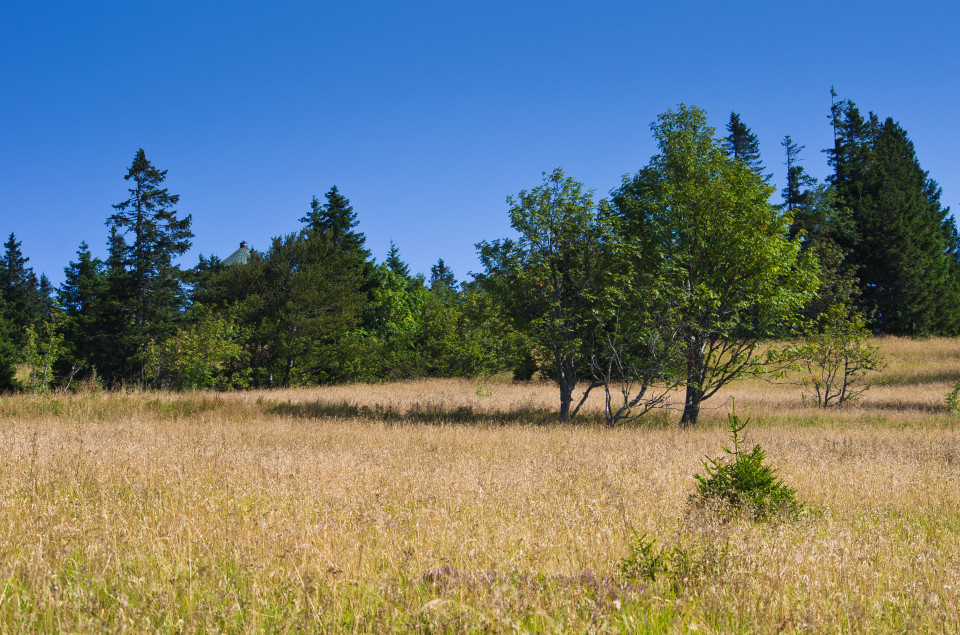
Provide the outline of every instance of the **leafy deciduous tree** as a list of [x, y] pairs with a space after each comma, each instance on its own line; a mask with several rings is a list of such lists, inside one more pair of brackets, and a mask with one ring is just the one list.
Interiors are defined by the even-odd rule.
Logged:
[[178, 389], [242, 388], [246, 386], [249, 373], [243, 366], [247, 353], [242, 344], [241, 330], [231, 319], [209, 311], [199, 304], [194, 304], [190, 310], [191, 315], [188, 323], [162, 342], [149, 342], [145, 354], [147, 379], [151, 386]]
[[654, 408], [668, 406], [671, 393], [683, 383], [681, 326], [671, 315], [673, 308], [659, 296], [659, 290], [648, 284], [638, 284], [642, 277], [626, 280], [608, 290], [610, 300], [601, 311], [606, 311], [596, 351], [590, 360], [594, 378], [603, 386], [605, 394], [605, 418], [608, 426], [636, 420]]
[[[594, 203], [592, 193], [583, 191], [583, 185], [556, 169], [550, 174], [544, 174], [543, 184], [530, 191], [521, 191], [517, 198], [509, 197], [511, 226], [521, 234], [517, 240], [507, 239], [479, 243], [477, 247], [485, 272], [480, 278], [483, 285], [503, 304], [516, 329], [529, 333], [540, 354], [549, 360], [552, 374], [560, 390], [560, 419], [565, 422], [576, 415], [591, 390], [599, 385], [591, 376], [589, 364], [597, 337], [598, 317], [594, 312], [606, 282], [612, 236], [607, 218], [607, 202]], [[584, 379], [587, 383], [578, 402], [574, 405], [574, 391]]]
[[664, 112], [652, 126], [661, 153], [632, 178], [627, 178], [614, 196], [615, 205], [648, 269], [647, 278], [655, 280], [672, 306], [681, 332], [685, 361], [685, 402], [681, 425], [695, 425], [703, 402], [732, 380], [758, 368], [761, 361], [755, 353], [761, 339], [791, 324], [818, 282], [814, 264], [801, 258], [799, 241], [788, 240], [788, 218], [768, 201], [773, 188], [746, 164], [727, 155], [707, 123], [705, 112], [682, 104], [677, 109]]
[[841, 405], [855, 400], [871, 386], [862, 381], [870, 373], [881, 371], [885, 365], [879, 348], [866, 342], [869, 335], [863, 316], [843, 305], [835, 305], [810, 323], [806, 329], [804, 342], [788, 348], [782, 353], [785, 359], [790, 359], [802, 369], [801, 385], [805, 392], [803, 397], [812, 399], [816, 406], [822, 408]]
[[49, 388], [53, 379], [54, 366], [60, 359], [64, 352], [64, 345], [63, 324], [67, 316], [59, 306], [53, 306], [47, 318], [36, 328], [32, 325], [27, 327], [26, 363], [29, 369], [29, 390], [34, 393], [45, 393]]

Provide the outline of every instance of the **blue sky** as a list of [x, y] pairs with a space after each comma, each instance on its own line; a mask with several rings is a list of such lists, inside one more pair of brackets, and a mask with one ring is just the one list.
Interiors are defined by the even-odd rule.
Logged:
[[271, 237], [297, 230], [313, 195], [320, 197], [334, 184], [352, 201], [374, 257], [382, 261], [392, 238], [414, 271], [426, 273], [442, 257], [461, 280], [478, 268], [474, 243], [510, 235], [505, 197], [540, 184], [541, 173], [559, 166], [602, 196], [656, 153], [649, 126], [657, 114], [681, 102], [701, 106], [720, 131], [734, 109], [760, 138], [763, 159], [778, 189], [783, 185], [782, 136], [806, 145], [805, 167], [818, 178], [828, 173], [822, 149], [832, 142], [827, 118], [830, 86], [862, 108], [898, 120], [913, 139], [922, 165], [943, 188], [943, 203], [960, 210], [960, 126], [956, 125], [960, 60], [955, 41], [960, 12], [954, 2], [825, 2], [499, 2], [282, 2], [41, 2], [0, 2], [0, 235], [15, 232], [35, 269], [58, 283], [82, 239], [102, 256], [110, 205], [126, 198], [124, 174], [139, 147], [158, 168], [168, 170], [167, 187], [181, 197], [179, 212], [193, 215], [194, 247], [180, 264], [192, 267], [199, 253], [228, 256], [243, 238], [263, 249]]

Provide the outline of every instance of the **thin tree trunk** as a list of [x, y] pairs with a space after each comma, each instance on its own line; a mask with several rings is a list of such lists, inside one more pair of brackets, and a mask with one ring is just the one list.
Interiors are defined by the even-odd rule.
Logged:
[[41, 393], [46, 392], [49, 381], [48, 380], [50, 366], [49, 355], [45, 360], [44, 368], [43, 373], [41, 385]]
[[67, 378], [67, 382], [64, 390], [67, 391], [69, 390], [72, 384], [75, 375], [82, 367], [82, 363], [80, 366], [73, 364]]

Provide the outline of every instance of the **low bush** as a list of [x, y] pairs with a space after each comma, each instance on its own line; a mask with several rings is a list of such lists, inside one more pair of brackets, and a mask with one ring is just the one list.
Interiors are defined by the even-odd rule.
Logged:
[[785, 364], [789, 368], [801, 373], [800, 385], [803, 399], [819, 408], [838, 407], [858, 400], [871, 386], [867, 378], [883, 370], [886, 365], [879, 348], [868, 341], [870, 335], [864, 316], [843, 305], [836, 305], [804, 326], [804, 338], [801, 343], [788, 346], [780, 351], [773, 351], [768, 356], [771, 362]]
[[950, 412], [956, 415], [960, 415], [960, 380], [954, 386], [954, 387], [945, 397], [946, 406]]

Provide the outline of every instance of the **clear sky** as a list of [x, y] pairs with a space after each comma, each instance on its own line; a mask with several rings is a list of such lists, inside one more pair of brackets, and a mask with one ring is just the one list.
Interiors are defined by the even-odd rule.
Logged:
[[442, 257], [461, 280], [479, 269], [474, 243], [510, 235], [505, 196], [539, 185], [542, 173], [559, 166], [602, 196], [656, 153], [649, 129], [657, 114], [682, 102], [703, 107], [721, 133], [732, 109], [759, 136], [764, 161], [778, 189], [783, 186], [783, 135], [805, 145], [805, 167], [818, 178], [828, 173], [822, 150], [832, 142], [828, 120], [830, 86], [865, 110], [897, 119], [913, 139], [922, 165], [943, 188], [943, 203], [960, 210], [960, 127], [957, 123], [960, 9], [955, 2], [704, 2], [436, 1], [179, 1], [153, 2], [9, 0], [0, 3], [0, 236], [15, 232], [33, 268], [58, 283], [82, 239], [104, 256], [109, 206], [126, 198], [124, 174], [140, 146], [156, 167], [168, 170], [167, 187], [181, 196], [179, 212], [193, 216], [194, 247], [180, 264], [192, 267], [199, 253], [228, 256], [243, 238], [262, 250], [273, 236], [296, 231], [313, 195], [321, 197], [334, 183], [352, 202], [375, 258], [383, 261], [392, 238], [414, 272], [426, 273]]

